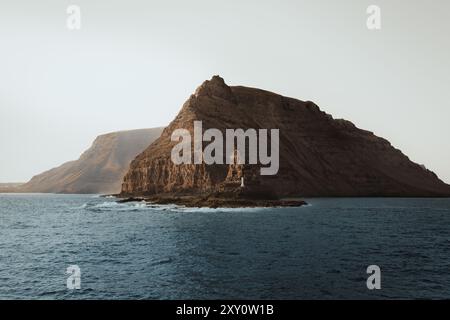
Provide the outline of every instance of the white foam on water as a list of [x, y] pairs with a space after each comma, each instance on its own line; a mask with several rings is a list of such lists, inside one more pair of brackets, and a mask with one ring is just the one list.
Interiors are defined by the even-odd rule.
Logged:
[[116, 201], [108, 201], [110, 202], [105, 202], [94, 205], [93, 207], [98, 208], [104, 208], [119, 207], [124, 206], [124, 204], [115, 202]]
[[146, 210], [149, 208], [145, 202], [135, 202], [123, 203], [119, 203], [115, 201], [105, 201], [100, 203], [86, 203], [77, 209], [84, 209], [90, 211], [127, 211]]
[[197, 212], [208, 213], [229, 212], [231, 213], [236, 212], [253, 212], [262, 211], [270, 209], [271, 208], [257, 207], [249, 207], [233, 208], [217, 207], [219, 208], [199, 207], [191, 207], [179, 206], [177, 210], [182, 212], [191, 213], [199, 213]]
[[221, 207], [217, 208], [201, 207], [187, 207], [183, 205], [169, 204], [158, 204], [144, 201], [120, 203], [115, 201], [106, 201], [99, 203], [86, 203], [76, 209], [85, 209], [91, 211], [128, 211], [145, 210], [161, 212], [180, 213], [218, 213], [255, 212], [270, 210], [274, 209], [270, 207], [251, 207], [231, 208]]

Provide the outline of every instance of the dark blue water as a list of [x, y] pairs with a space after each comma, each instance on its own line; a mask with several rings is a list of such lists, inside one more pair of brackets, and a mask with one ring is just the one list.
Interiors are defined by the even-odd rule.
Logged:
[[[309, 199], [310, 206], [298, 208], [260, 209], [186, 209], [173, 206], [146, 207], [143, 203], [116, 204], [113, 199], [75, 195], [4, 195], [0, 196], [0, 299], [115, 299], [119, 298], [148, 299], [337, 299], [422, 298], [450, 298], [450, 199]], [[380, 266], [382, 290], [369, 291], [366, 286], [366, 267], [374, 264]], [[66, 289], [67, 267], [76, 264], [81, 268], [81, 290]]]

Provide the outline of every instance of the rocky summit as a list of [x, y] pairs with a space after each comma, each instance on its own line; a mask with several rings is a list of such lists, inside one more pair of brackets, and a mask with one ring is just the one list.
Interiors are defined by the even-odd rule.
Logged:
[[[121, 196], [142, 196], [167, 199], [167, 195], [175, 197], [190, 195], [207, 203], [219, 199], [269, 199], [273, 201], [284, 198], [301, 197], [428, 197], [450, 196], [450, 186], [441, 181], [436, 174], [411, 160], [388, 141], [356, 126], [347, 120], [336, 119], [324, 112], [313, 102], [294, 99], [260, 89], [238, 86], [229, 86], [218, 75], [200, 85], [184, 104], [180, 112], [158, 139], [133, 160], [122, 184]], [[175, 129], [187, 129], [193, 135], [193, 121], [202, 121], [203, 129], [216, 128], [223, 132], [228, 128], [279, 129], [279, 172], [275, 175], [260, 175], [261, 164], [174, 164], [171, 160], [171, 150], [179, 142], [170, 140]], [[245, 183], [242, 187], [242, 177]]]

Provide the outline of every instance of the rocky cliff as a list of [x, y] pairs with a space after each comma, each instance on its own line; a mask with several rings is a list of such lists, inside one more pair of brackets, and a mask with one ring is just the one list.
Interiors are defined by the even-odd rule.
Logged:
[[35, 176], [27, 183], [19, 187], [18, 191], [23, 192], [62, 193], [116, 193], [120, 192], [123, 178], [128, 169], [130, 162], [156, 139], [160, 136], [163, 128], [153, 128], [136, 130], [116, 132], [103, 135], [97, 137], [90, 148], [82, 154], [78, 160], [65, 163], [58, 167]]
[[[122, 195], [189, 194], [205, 195], [210, 193], [228, 196], [239, 195], [247, 197], [265, 198], [329, 196], [450, 196], [450, 186], [444, 183], [432, 172], [413, 162], [399, 150], [393, 147], [388, 141], [369, 132], [358, 128], [349, 121], [337, 119], [322, 111], [313, 102], [297, 100], [259, 89], [240, 86], [227, 86], [222, 78], [215, 76], [210, 80], [205, 81], [185, 103], [177, 116], [163, 132], [161, 136], [133, 161], [122, 185]], [[171, 160], [171, 151], [176, 142], [171, 142], [171, 133], [178, 128], [188, 129], [193, 137], [193, 123], [196, 119], [203, 121], [203, 129], [216, 128], [223, 132], [228, 128], [279, 129], [279, 173], [272, 176], [260, 176], [260, 165], [224, 165], [187, 164], [175, 165]], [[240, 180], [244, 176], [245, 188], [240, 187]]]

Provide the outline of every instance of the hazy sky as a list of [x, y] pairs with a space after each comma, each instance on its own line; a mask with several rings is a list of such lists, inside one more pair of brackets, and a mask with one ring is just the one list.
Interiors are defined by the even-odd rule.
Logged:
[[[311, 100], [336, 118], [346, 118], [357, 125], [389, 140], [416, 162], [424, 164], [450, 184], [450, 105], [450, 0], [387, 0], [229, 1], [206, 0], [202, 1], [74, 0], [0, 1], [0, 182], [26, 181], [33, 175], [78, 157], [91, 143], [98, 134], [120, 130], [154, 127], [168, 124], [175, 116], [183, 103], [201, 82], [215, 74], [221, 75], [228, 84], [257, 87], [304, 100]], [[369, 31], [366, 26], [366, 9], [371, 3], [381, 7], [382, 30]], [[66, 26], [67, 8], [71, 3], [81, 7], [81, 31], [69, 31]]]

